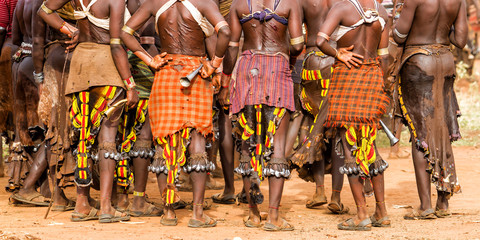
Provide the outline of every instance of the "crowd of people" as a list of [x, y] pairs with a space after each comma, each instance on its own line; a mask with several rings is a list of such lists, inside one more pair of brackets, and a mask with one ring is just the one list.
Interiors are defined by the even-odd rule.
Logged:
[[[51, 207], [55, 211], [72, 211], [71, 222], [97, 220], [101, 223], [128, 221], [132, 217], [160, 216], [162, 225], [173, 226], [179, 224], [174, 210], [179, 208], [178, 181], [189, 177], [193, 193], [192, 214], [187, 226], [194, 228], [214, 227], [218, 222], [204, 213], [206, 184], [210, 173], [215, 170], [218, 150], [225, 184], [223, 192], [210, 197], [217, 204], [247, 203], [249, 211], [244, 220], [245, 226], [270, 231], [292, 231], [294, 227], [280, 216], [279, 209], [285, 181], [295, 170], [304, 181], [315, 182], [315, 194], [306, 204], [307, 209], [325, 205], [332, 213], [343, 214], [350, 210], [339, 198], [346, 174], [356, 206], [356, 216], [338, 224], [338, 229], [362, 231], [391, 226], [385, 203], [384, 174], [389, 165], [379, 154], [375, 143], [379, 130], [386, 127], [381, 120], [386, 115], [392, 116], [388, 125], [398, 135], [404, 122], [410, 132], [420, 206], [403, 217], [410, 220], [450, 217], [448, 199], [460, 190], [451, 143], [461, 137], [457, 120], [460, 113], [453, 86], [456, 76], [452, 45], [461, 49], [468, 43], [467, 4], [464, 0], [396, 0], [392, 1], [358, 0], [20, 0], [0, 0], [0, 72], [2, 84], [0, 91], [0, 130], [11, 146], [8, 161], [9, 182], [6, 189], [12, 192], [11, 202]], [[149, 202], [145, 194], [149, 171], [155, 174], [162, 200], [160, 208]], [[265, 200], [259, 184], [268, 178], [268, 217], [264, 218], [257, 207]], [[332, 191], [329, 202], [326, 196], [323, 177], [326, 173], [332, 174]], [[369, 216], [365, 196], [374, 193], [376, 203], [374, 215]], [[243, 191], [235, 196], [234, 180], [236, 172], [243, 180]], [[63, 191], [70, 186], [76, 186], [76, 201], [69, 200]], [[436, 206], [432, 207], [431, 181], [438, 192]], [[101, 192], [98, 201], [90, 196], [91, 187]], [[239, 164], [235, 164], [235, 152], [239, 152]]]

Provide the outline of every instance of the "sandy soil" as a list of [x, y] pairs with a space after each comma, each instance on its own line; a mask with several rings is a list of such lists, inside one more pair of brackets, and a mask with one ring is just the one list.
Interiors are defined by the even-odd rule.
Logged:
[[[314, 187], [313, 183], [305, 183], [295, 175], [286, 183], [280, 212], [297, 228], [293, 232], [271, 233], [258, 229], [245, 228], [242, 221], [249, 208], [245, 205], [215, 205], [205, 212], [219, 221], [217, 227], [208, 229], [190, 229], [187, 225], [191, 212], [185, 209], [176, 211], [180, 224], [176, 227], [166, 227], [161, 225], [158, 218], [133, 218], [128, 223], [100, 224], [95, 221], [80, 223], [69, 222], [70, 212], [60, 213], [51, 213], [47, 219], [42, 219], [47, 208], [29, 207], [16, 207], [8, 204], [8, 194], [1, 188], [0, 193], [0, 239], [149, 239], [232, 239], [237, 236], [243, 239], [365, 239], [471, 239], [480, 238], [480, 190], [479, 186], [480, 174], [480, 156], [477, 155], [478, 149], [471, 147], [455, 147], [454, 152], [456, 157], [457, 169], [463, 193], [453, 196], [450, 203], [453, 216], [445, 219], [410, 221], [403, 220], [403, 215], [409, 211], [404, 206], [419, 206], [412, 163], [410, 159], [389, 160], [390, 166], [386, 175], [386, 201], [392, 224], [391, 228], [374, 228], [369, 232], [358, 232], [338, 231], [336, 225], [340, 222], [353, 216], [355, 210], [345, 215], [331, 215], [324, 205], [315, 210], [305, 209], [305, 201], [313, 195]], [[355, 205], [346, 181], [342, 194], [343, 202], [352, 209]], [[153, 201], [159, 202], [159, 193], [155, 183], [149, 183], [147, 193]], [[373, 197], [368, 199], [369, 211], [373, 213], [375, 202]], [[191, 201], [191, 193], [181, 192], [181, 197], [187, 201]], [[331, 178], [327, 175], [326, 180], [327, 195], [330, 193]], [[387, 158], [388, 149], [381, 149], [381, 154]], [[261, 189], [267, 194], [268, 184], [264, 183]], [[0, 186], [4, 186], [7, 178], [0, 178]], [[260, 210], [267, 211], [268, 205], [264, 203]], [[241, 181], [236, 182], [237, 192], [241, 187]], [[208, 191], [205, 196], [210, 196], [218, 191]], [[73, 188], [66, 193], [73, 197]], [[95, 191], [92, 196], [99, 196]]]

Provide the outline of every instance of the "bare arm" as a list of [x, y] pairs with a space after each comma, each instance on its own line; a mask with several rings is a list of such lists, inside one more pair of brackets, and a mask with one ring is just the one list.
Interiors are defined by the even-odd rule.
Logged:
[[210, 62], [202, 61], [204, 67], [202, 68], [200, 72], [203, 78], [206, 78], [213, 74], [213, 73], [221, 64], [225, 55], [231, 35], [231, 30], [223, 17], [218, 9], [218, 5], [213, 1], [205, 1], [200, 10], [211, 24], [214, 26], [217, 33], [217, 37], [215, 49], [215, 54]]
[[[230, 42], [238, 44], [240, 40], [242, 32], [242, 27], [239, 21], [236, 8], [235, 8], [237, 0], [234, 0], [231, 9], [230, 8], [229, 22], [232, 33]], [[228, 50], [226, 53], [224, 61], [224, 70], [223, 72], [228, 75], [231, 75], [236, 62], [239, 49], [239, 46], [229, 46]]]
[[316, 42], [317, 47], [319, 47], [322, 52], [330, 56], [332, 56], [345, 63], [348, 68], [351, 68], [352, 65], [358, 67], [362, 62], [363, 56], [352, 52], [354, 45], [346, 48], [341, 48], [338, 50], [332, 47], [328, 43], [331, 35], [340, 24], [345, 12], [341, 4], [338, 4], [331, 8], [318, 34]]
[[70, 1], [71, 0], [48, 0], [44, 2], [45, 8], [39, 8], [37, 13], [48, 25], [56, 29], [59, 29], [62, 33], [66, 34], [70, 37], [73, 37], [74, 33], [79, 30], [64, 21], [56, 12], [48, 13], [45, 11], [55, 11], [63, 7], [66, 3]]
[[[289, 34], [291, 39], [299, 39], [303, 38], [302, 23], [302, 18], [303, 12], [300, 6], [297, 1], [292, 1], [288, 3], [292, 5], [288, 21], [288, 28]], [[294, 44], [290, 44], [292, 47], [289, 49], [291, 50], [290, 55], [293, 56], [298, 56], [301, 52], [303, 50], [304, 42], [306, 41], [294, 41], [296, 40], [290, 42]]]
[[[387, 49], [389, 44], [389, 36], [390, 26], [389, 24], [385, 24], [381, 37], [378, 49]], [[379, 58], [382, 71], [384, 74], [384, 81], [388, 78], [389, 55], [387, 51], [386, 54], [383, 54], [379, 55]], [[388, 20], [388, 14], [384, 8], [383, 5], [380, 9], [380, 13], [383, 18]]]
[[110, 20], [109, 25], [110, 43], [110, 47], [113, 59], [116, 67], [121, 77], [124, 81], [127, 89], [127, 107], [133, 108], [138, 101], [138, 95], [134, 84], [134, 80], [131, 76], [127, 54], [120, 42], [120, 37], [121, 29], [124, 25], [124, 21], [125, 9], [126, 6], [124, 1], [112, 0], [110, 2]]
[[320, 36], [321, 34], [325, 34], [327, 36], [331, 36], [331, 35], [339, 25], [341, 21], [342, 12], [340, 8], [336, 7], [333, 7], [326, 16], [324, 24], [321, 26], [319, 36], [317, 36], [316, 43], [317, 47], [319, 47], [323, 53], [324, 53], [331, 56], [336, 56], [337, 52], [336, 49], [335, 49], [328, 44], [329, 39], [325, 38], [324, 36]]
[[465, 0], [462, 0], [457, 17], [453, 25], [453, 28], [451, 32], [449, 37], [452, 44], [461, 49], [465, 47], [467, 41], [468, 35], [468, 26], [466, 10], [466, 4]]
[[395, 26], [393, 28], [393, 36], [396, 43], [400, 44], [404, 43], [407, 39], [409, 37], [400, 37], [397, 33], [408, 35], [409, 31], [410, 31], [418, 4], [417, 1], [413, 0], [409, 0], [405, 2], [399, 18], [396, 22]]
[[133, 32], [127, 32], [126, 28], [127, 29], [131, 29], [131, 31], [135, 31], [141, 28], [148, 20], [152, 15], [151, 11], [153, 7], [152, 5], [153, 1], [145, 1], [140, 7], [133, 15], [125, 25], [122, 30], [120, 34], [121, 39], [127, 48], [129, 49], [138, 57], [148, 65], [156, 70], [161, 66], [153, 66], [153, 57], [148, 54], [148, 53], [141, 45], [133, 35]]
[[35, 74], [36, 73], [38, 74], [43, 72], [44, 60], [45, 62], [44, 54], [44, 50], [46, 39], [46, 25], [42, 18], [37, 14], [36, 15], [37, 10], [43, 2], [43, 0], [36, 0], [32, 3], [34, 4], [32, 15], [32, 26], [34, 26], [32, 30], [33, 38], [33, 47], [32, 54]]
[[23, 35], [20, 28], [19, 22], [23, 17], [23, 4], [18, 4], [14, 12], [12, 26], [12, 44], [17, 45], [15, 46], [20, 46], [23, 41]]

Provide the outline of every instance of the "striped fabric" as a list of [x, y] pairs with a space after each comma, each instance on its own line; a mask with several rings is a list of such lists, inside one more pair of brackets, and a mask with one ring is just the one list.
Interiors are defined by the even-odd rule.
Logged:
[[328, 115], [325, 127], [341, 127], [345, 126], [357, 128], [366, 125], [373, 127], [377, 127], [380, 117], [384, 114], [389, 103], [389, 99], [383, 88], [383, 74], [376, 59], [368, 62], [364, 62], [359, 68], [353, 68], [349, 69], [346, 65], [337, 61], [334, 68], [331, 84], [328, 95], [330, 104], [328, 110]]
[[281, 108], [285, 108], [291, 111], [295, 111], [294, 96], [294, 86], [289, 67], [289, 62], [288, 57], [281, 53], [259, 53], [247, 49], [238, 60], [233, 74], [230, 89], [230, 99], [232, 104], [230, 108], [231, 113], [235, 114], [239, 112], [247, 105], [255, 105], [262, 104]]
[[150, 117], [152, 132], [155, 139], [165, 137], [175, 133], [185, 128], [194, 128], [204, 135], [211, 134], [213, 130], [212, 121], [212, 113], [213, 89], [210, 81], [203, 79], [198, 75], [192, 80], [191, 86], [187, 88], [183, 88], [179, 82], [180, 78], [186, 76], [200, 66], [200, 57], [192, 56], [169, 54], [168, 56], [174, 58], [168, 64], [155, 74], [155, 80], [153, 85], [148, 109]]
[[155, 76], [146, 63], [144, 62], [135, 55], [134, 55], [132, 51], [128, 50], [127, 53], [129, 62], [131, 66], [131, 73], [134, 80], [136, 84], [136, 89], [138, 93], [139, 98], [143, 99], [147, 99], [149, 98], [154, 79]]
[[18, 0], [0, 0], [0, 27], [6, 28], [7, 32], [7, 38], [11, 36], [11, 34], [13, 18], [14, 11]]

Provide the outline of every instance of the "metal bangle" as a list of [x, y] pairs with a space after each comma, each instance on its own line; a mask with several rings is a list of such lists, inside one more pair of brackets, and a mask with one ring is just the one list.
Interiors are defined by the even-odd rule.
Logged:
[[128, 34], [133, 36], [133, 35], [135, 31], [135, 30], [126, 25], [125, 24], [122, 28], [122, 31], [126, 32]]
[[389, 52], [388, 48], [382, 48], [377, 50], [377, 54], [378, 56], [387, 55], [389, 54]]
[[330, 41], [330, 36], [329, 36], [326, 34], [322, 32], [318, 32], [317, 36], [322, 37], [328, 41]]
[[228, 45], [228, 46], [233, 47], [239, 47], [239, 42], [234, 42], [230, 41]]
[[407, 38], [408, 34], [409, 33], [405, 34], [400, 33], [395, 27], [394, 32], [395, 34], [398, 38], [403, 39]]
[[222, 28], [229, 25], [228, 24], [226, 21], [222, 21], [218, 23], [217, 23], [215, 27], [215, 30], [218, 34], [218, 31]]
[[54, 11], [48, 8], [45, 4], [45, 2], [43, 2], [40, 8], [48, 15], [52, 14]]
[[34, 71], [33, 73], [34, 79], [36, 83], [40, 84], [44, 82], [44, 74], [43, 72], [37, 73]]
[[302, 36], [290, 39], [290, 42], [292, 46], [295, 45], [299, 44], [303, 44], [304, 42], [304, 37], [302, 34]]
[[121, 39], [119, 38], [111, 38], [110, 41], [110, 45], [121, 45], [122, 43]]

